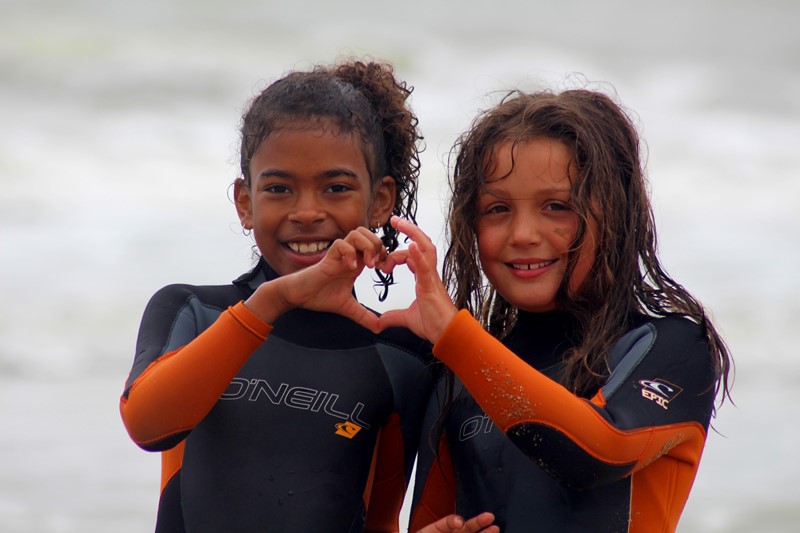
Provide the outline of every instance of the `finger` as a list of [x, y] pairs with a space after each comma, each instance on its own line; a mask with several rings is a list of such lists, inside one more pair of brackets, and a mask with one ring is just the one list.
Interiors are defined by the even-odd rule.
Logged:
[[[493, 514], [488, 512], [485, 512], [469, 520], [467, 520], [464, 526], [464, 530], [470, 533], [484, 532], [484, 528], [492, 525], [495, 518]], [[485, 531], [491, 531], [490, 529]]]
[[464, 524], [464, 520], [458, 515], [448, 515], [425, 527], [417, 533], [457, 533], [463, 531], [462, 528]]
[[451, 532], [452, 531], [460, 530], [463, 528], [465, 523], [463, 518], [458, 515], [451, 515], [445, 518], [447, 528], [445, 531]]
[[328, 260], [341, 263], [345, 265], [351, 270], [359, 270], [357, 250], [352, 245], [352, 244], [342, 239], [338, 239], [334, 241], [323, 260]]
[[380, 267], [383, 272], [388, 274], [392, 272], [396, 266], [402, 265], [407, 263], [408, 253], [408, 249], [404, 249], [400, 250], [396, 250], [387, 255]]
[[335, 239], [331, 245], [325, 257], [329, 256], [333, 259], [338, 261], [349, 260], [355, 256], [355, 250], [351, 244], [342, 239]]
[[432, 290], [442, 284], [441, 280], [436, 269], [435, 259], [431, 264], [431, 257], [423, 253], [417, 243], [411, 242], [408, 248], [408, 256], [406, 263], [415, 275], [418, 283], [423, 290]]
[[407, 321], [406, 310], [391, 310], [382, 314], [377, 320], [379, 332], [391, 327], [407, 327]]
[[360, 227], [352, 231], [343, 240], [354, 247], [361, 256], [362, 260], [366, 266], [373, 268], [382, 262], [388, 254], [381, 240], [374, 234], [364, 227]]
[[410, 238], [413, 242], [417, 242], [425, 250], [435, 249], [433, 242], [427, 234], [420, 228], [412, 222], [394, 215], [391, 220], [392, 226], [399, 231]]
[[377, 316], [366, 308], [359, 304], [353, 305], [355, 306], [345, 308], [340, 311], [341, 314], [373, 332], [374, 333], [378, 333], [381, 331]]

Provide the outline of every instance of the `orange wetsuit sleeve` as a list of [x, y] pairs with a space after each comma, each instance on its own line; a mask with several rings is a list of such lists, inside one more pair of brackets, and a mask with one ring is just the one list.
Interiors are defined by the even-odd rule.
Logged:
[[[686, 420], [632, 429], [619, 429], [603, 411], [605, 402], [600, 394], [591, 401], [579, 397], [526, 363], [484, 330], [467, 311], [461, 310], [448, 326], [434, 347], [434, 355], [452, 369], [485, 412], [505, 434], [550, 473], [566, 482], [594, 486], [616, 480], [640, 469], [674, 449], [682, 461], [697, 463], [705, 438], [705, 429], [698, 421]], [[564, 453], [565, 446], [579, 451], [589, 464], [604, 466], [602, 474], [588, 475], [584, 472], [567, 481], [560, 476], [560, 470], [574, 469], [575, 457]], [[549, 456], [532, 454], [547, 453], [548, 446], [537, 443], [520, 443], [527, 439], [541, 439], [542, 434], [556, 436], [560, 444], [549, 448], [554, 452]], [[513, 435], [509, 433], [520, 427], [526, 429]]]
[[206, 416], [253, 351], [263, 343], [271, 328], [240, 302], [222, 313], [215, 322], [189, 343], [158, 358], [133, 382], [127, 395], [121, 399], [120, 408], [123, 421], [130, 436], [141, 447], [151, 450], [160, 450], [159, 443], [177, 435], [188, 432]]

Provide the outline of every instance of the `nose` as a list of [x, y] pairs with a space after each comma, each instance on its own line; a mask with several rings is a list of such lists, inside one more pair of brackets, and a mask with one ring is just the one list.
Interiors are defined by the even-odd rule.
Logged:
[[295, 223], [305, 225], [309, 225], [321, 223], [327, 218], [327, 213], [320, 202], [314, 194], [299, 194], [295, 203], [289, 214], [289, 220]]
[[509, 237], [511, 245], [534, 245], [540, 243], [541, 239], [540, 226], [539, 222], [534, 215], [527, 213], [518, 213], [514, 213], [509, 230]]

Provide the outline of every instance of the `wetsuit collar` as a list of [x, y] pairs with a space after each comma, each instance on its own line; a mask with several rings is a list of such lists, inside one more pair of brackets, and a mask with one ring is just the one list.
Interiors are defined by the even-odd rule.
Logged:
[[[280, 276], [264, 259], [263, 257], [259, 257], [259, 260], [252, 270], [240, 276], [231, 283], [251, 294], [264, 282], [276, 279]], [[353, 296], [356, 297], [355, 287], [352, 289]]]
[[579, 323], [573, 315], [564, 311], [554, 311], [543, 313], [534, 313], [519, 311], [516, 322], [508, 336], [503, 340], [504, 344], [527, 362], [536, 368], [542, 369], [560, 363], [565, 352], [576, 345], [578, 339]]

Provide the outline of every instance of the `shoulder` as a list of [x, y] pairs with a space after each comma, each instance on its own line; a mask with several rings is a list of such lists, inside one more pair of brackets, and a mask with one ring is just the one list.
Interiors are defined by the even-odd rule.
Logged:
[[158, 290], [151, 298], [148, 304], [148, 309], [156, 307], [178, 310], [184, 307], [190, 302], [194, 301], [204, 306], [216, 308], [222, 310], [244, 298], [246, 294], [240, 289], [233, 285], [206, 285], [170, 284]]
[[151, 298], [148, 307], [155, 306], [179, 309], [190, 301], [197, 301], [209, 307], [215, 307], [222, 310], [250, 296], [257, 286], [265, 281], [277, 276], [262, 259], [257, 264], [249, 271], [227, 284], [213, 285], [195, 285], [183, 283], [170, 284], [157, 291]]
[[612, 375], [627, 374], [647, 361], [651, 365], [688, 365], [704, 367], [712, 360], [704, 330], [699, 324], [685, 317], [677, 315], [669, 315], [664, 317], [634, 316], [632, 327], [613, 344], [608, 355], [608, 362]]
[[658, 331], [671, 334], [679, 334], [689, 336], [701, 337], [704, 335], [702, 326], [696, 322], [684, 316], [676, 314], [670, 314], [663, 317], [644, 317], [640, 319], [654, 326]]
[[667, 344], [674, 347], [683, 346], [694, 346], [701, 349], [706, 350], [707, 342], [704, 329], [701, 325], [684, 316], [672, 314], [663, 317], [637, 316], [633, 318], [631, 328], [618, 339], [612, 349], [612, 360], [615, 352], [618, 357], [630, 350], [635, 346], [641, 349], [651, 349], [657, 344]]
[[645, 323], [653, 332], [654, 349], [667, 351], [675, 357], [688, 356], [710, 355], [708, 343], [704, 327], [690, 319], [680, 315], [669, 315], [664, 317], [654, 318], [648, 318]]
[[663, 317], [635, 317], [633, 327], [619, 338], [610, 350], [608, 359], [611, 376], [604, 388], [613, 390], [628, 376], [637, 374], [643, 371], [669, 374], [674, 372], [695, 375], [702, 384], [713, 380], [713, 361], [704, 329], [701, 325], [685, 317], [677, 315], [670, 315]]
[[177, 330], [183, 331], [187, 335], [191, 334], [195, 335], [206, 328], [215, 321], [224, 310], [240, 301], [246, 296], [234, 285], [200, 286], [185, 284], [171, 284], [160, 289], [151, 297], [143, 313], [140, 329], [140, 333], [147, 332], [153, 333], [160, 332], [160, 336], [170, 335], [170, 331]]

